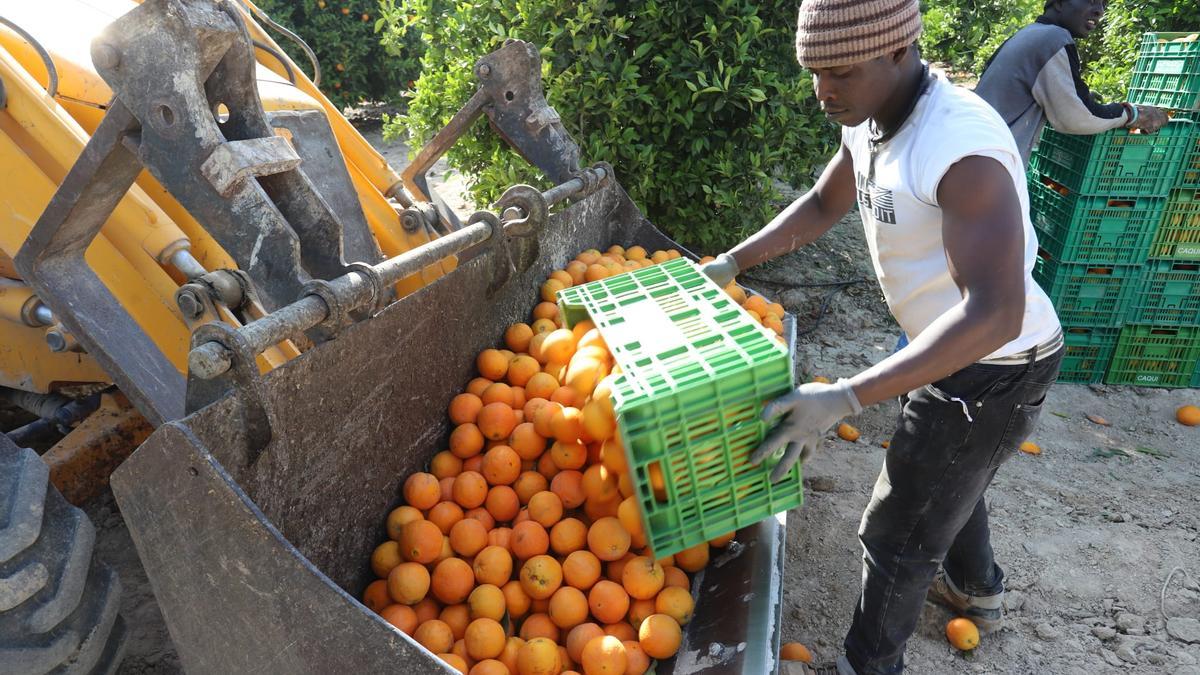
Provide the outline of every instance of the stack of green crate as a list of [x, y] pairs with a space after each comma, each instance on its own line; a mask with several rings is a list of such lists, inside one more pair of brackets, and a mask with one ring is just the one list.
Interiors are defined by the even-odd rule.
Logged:
[[[1178, 114], [1156, 135], [1135, 134], [1123, 129], [1092, 136], [1071, 136], [1046, 127], [1030, 166], [1029, 183], [1032, 216], [1041, 247], [1034, 276], [1054, 302], [1064, 326], [1066, 348], [1061, 381], [1088, 383], [1099, 382], [1161, 386], [1189, 386], [1200, 375], [1190, 347], [1200, 347], [1200, 244], [1200, 135], [1196, 130], [1200, 100], [1200, 42], [1173, 41], [1184, 35], [1147, 34], [1132, 80], [1131, 102], [1168, 107]], [[1191, 261], [1179, 253], [1192, 253]], [[1180, 380], [1179, 369], [1188, 370]]]
[[1184, 387], [1200, 385], [1200, 128], [1200, 44], [1194, 34], [1182, 33], [1146, 33], [1131, 81], [1130, 100], [1135, 103], [1166, 108], [1173, 112], [1172, 125], [1190, 132], [1172, 181], [1162, 217], [1152, 240], [1141, 281], [1132, 301], [1106, 381], [1110, 383], [1165, 387]]

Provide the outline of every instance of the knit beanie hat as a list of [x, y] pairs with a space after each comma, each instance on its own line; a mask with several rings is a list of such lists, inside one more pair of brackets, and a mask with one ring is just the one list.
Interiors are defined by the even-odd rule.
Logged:
[[801, 65], [808, 68], [821, 68], [845, 66], [870, 60], [914, 43], [921, 33], [922, 27], [918, 0], [803, 0], [800, 7], [796, 37], [797, 58]]

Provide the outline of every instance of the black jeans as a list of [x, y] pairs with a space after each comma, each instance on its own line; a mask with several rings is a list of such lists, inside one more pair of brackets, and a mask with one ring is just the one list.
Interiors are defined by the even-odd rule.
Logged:
[[992, 596], [1003, 591], [1003, 573], [992, 557], [984, 494], [1000, 465], [1015, 454], [1034, 429], [1048, 389], [1058, 376], [1062, 352], [1026, 365], [974, 365], [902, 397], [899, 422], [858, 531], [864, 551], [862, 593], [844, 644], [846, 656], [859, 675], [893, 674], [902, 672], [904, 648], [918, 621], [928, 588], [940, 564], [944, 566], [954, 583], [968, 595]]

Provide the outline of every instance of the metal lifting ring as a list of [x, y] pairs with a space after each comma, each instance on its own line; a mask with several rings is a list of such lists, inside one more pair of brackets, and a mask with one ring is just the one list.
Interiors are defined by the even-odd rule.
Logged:
[[526, 237], [535, 236], [538, 229], [545, 223], [548, 216], [549, 208], [541, 192], [529, 185], [515, 185], [506, 190], [496, 204], [497, 211], [502, 214], [509, 208], [517, 208], [524, 214], [520, 218], [507, 221], [507, 230], [510, 235], [516, 237]]

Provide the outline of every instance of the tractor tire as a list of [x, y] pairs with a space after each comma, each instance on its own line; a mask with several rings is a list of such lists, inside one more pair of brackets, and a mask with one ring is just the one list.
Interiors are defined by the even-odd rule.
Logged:
[[49, 468], [33, 450], [18, 448], [0, 433], [0, 675], [42, 673], [114, 673], [121, 662], [126, 639], [126, 627], [118, 612], [121, 589], [118, 577], [110, 567], [93, 558], [95, 527], [81, 510], [69, 504], [49, 482]]

